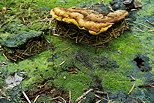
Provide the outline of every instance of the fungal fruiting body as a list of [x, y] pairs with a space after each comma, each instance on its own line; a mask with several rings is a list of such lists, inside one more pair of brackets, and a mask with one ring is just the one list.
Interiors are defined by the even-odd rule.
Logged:
[[108, 31], [106, 30], [112, 26], [112, 25], [121, 20], [125, 18], [128, 14], [129, 13], [125, 10], [119, 10], [112, 12], [111, 12], [107, 15], [105, 16], [102, 14], [93, 10], [88, 10], [84, 8], [55, 8], [53, 9], [52, 9], [50, 13], [51, 13], [51, 14], [56, 20], [75, 24], [78, 28], [88, 30], [90, 34], [97, 35], [101, 33], [101, 32]]

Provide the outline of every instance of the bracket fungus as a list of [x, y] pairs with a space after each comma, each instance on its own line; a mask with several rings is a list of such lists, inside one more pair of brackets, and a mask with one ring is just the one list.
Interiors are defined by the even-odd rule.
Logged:
[[93, 9], [81, 8], [60, 8], [58, 7], [51, 10], [50, 13], [55, 20], [54, 21], [56, 32], [59, 36], [66, 38], [74, 39], [76, 42], [77, 43], [79, 42], [84, 43], [93, 44], [94, 46], [103, 44], [108, 42], [114, 38], [116, 38], [126, 30], [128, 29], [128, 26], [126, 20], [125, 22], [125, 18], [128, 14], [129, 13], [125, 10], [119, 10], [111, 12], [105, 13], [103, 13]]
[[100, 13], [93, 10], [89, 10], [82, 8], [55, 8], [51, 10], [51, 14], [55, 19], [59, 21], [63, 21], [68, 23], [72, 23], [76, 25], [77, 26], [79, 27], [77, 28], [88, 30], [90, 34], [96, 35], [100, 34], [100, 33], [105, 31], [109, 28], [114, 24], [119, 21], [125, 18], [128, 14], [129, 13], [125, 10], [119, 10], [112, 12], [111, 12], [106, 16], [105, 17], [102, 13], [101, 15]]

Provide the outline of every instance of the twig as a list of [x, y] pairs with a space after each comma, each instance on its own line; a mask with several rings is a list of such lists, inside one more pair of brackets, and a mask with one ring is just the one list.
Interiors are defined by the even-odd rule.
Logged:
[[147, 22], [153, 26], [154, 26], [154, 24], [152, 23], [148, 20], [145, 21]]
[[152, 28], [145, 25], [145, 24], [134, 22], [136, 24], [141, 25], [149, 29]]
[[101, 101], [102, 100], [98, 100], [97, 102], [96, 100], [96, 103], [100, 103]]
[[154, 32], [154, 30], [148, 30], [148, 32]]
[[4, 58], [8, 60], [9, 61], [10, 61], [4, 53], [3, 54]]
[[100, 91], [95, 90], [94, 92], [97, 93], [102, 94], [105, 95], [103, 94], [107, 95], [109, 93]]
[[18, 55], [14, 55], [14, 56], [23, 60], [25, 59], [23, 58]]
[[45, 86], [47, 83], [46, 81], [43, 85], [37, 86], [37, 87], [41, 88]]
[[35, 103], [40, 96], [39, 94], [38, 96], [36, 96], [35, 100], [34, 98], [34, 103]]
[[133, 84], [133, 85], [129, 92], [127, 93], [130, 94], [131, 93], [135, 86], [135, 84]]
[[86, 96], [89, 92], [93, 91], [93, 89], [90, 89], [84, 93], [83, 94], [83, 95], [76, 99], [76, 103], [77, 103]]
[[3, 89], [0, 89], [0, 93], [3, 97], [7, 97], [7, 95], [5, 94], [6, 93], [1, 90]]
[[143, 103], [145, 103], [141, 98], [137, 98]]
[[97, 91], [93, 91], [96, 93], [98, 93], [104, 95], [104, 93], [107, 97], [107, 99], [104, 99], [109, 102], [110, 102], [109, 97], [107, 92]]
[[66, 62], [64, 61], [59, 64], [60, 66]]
[[25, 92], [24, 91], [22, 92], [24, 96], [28, 102], [28, 103], [32, 103], [31, 102]]
[[143, 32], [146, 32], [144, 31], [139, 28], [137, 28], [133, 30]]
[[21, 17], [23, 22], [26, 23], [25, 19], [23, 18], [25, 17]]
[[69, 103], [71, 103], [71, 91], [69, 91]]
[[51, 90], [50, 93], [53, 93], [56, 89], [55, 88]]
[[96, 97], [100, 99], [103, 97], [100, 96], [95, 94]]
[[104, 98], [101, 99], [103, 99], [109, 102], [108, 99]]
[[63, 103], [66, 103], [66, 100], [60, 96], [53, 98], [51, 100], [61, 99], [65, 102]]
[[145, 27], [149, 29], [152, 27], [149, 27], [141, 23], [138, 23]]
[[107, 98], [108, 102], [110, 102], [109, 97], [107, 92]]
[[51, 34], [58, 37], [61, 35], [57, 34]]
[[131, 77], [131, 81], [135, 81], [136, 80], [133, 76], [129, 76]]

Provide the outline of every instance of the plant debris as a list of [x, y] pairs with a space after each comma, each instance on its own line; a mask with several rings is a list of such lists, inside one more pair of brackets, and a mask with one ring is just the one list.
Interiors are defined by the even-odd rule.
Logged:
[[[57, 88], [53, 86], [47, 86], [49, 85], [45, 83], [45, 85], [44, 83], [41, 87], [37, 87], [37, 88], [33, 90], [25, 91], [21, 97], [22, 100], [27, 101], [27, 100], [30, 101], [34, 100], [34, 101], [38, 100], [39, 102], [39, 98], [46, 96], [46, 99], [47, 97], [49, 101], [53, 101], [57, 102], [59, 101], [60, 103], [61, 99], [63, 101], [69, 101], [69, 92], [65, 90], [63, 90], [59, 88]], [[26, 93], [26, 98], [25, 96]], [[28, 100], [27, 98], [28, 96]]]
[[32, 38], [30, 39], [25, 43], [19, 46], [15, 47], [8, 47], [3, 45], [2, 47], [4, 52], [4, 54], [6, 57], [8, 59], [12, 61], [16, 62], [20, 60], [23, 60], [36, 54], [41, 52], [45, 50], [49, 47], [53, 47], [53, 45], [49, 45], [49, 44], [45, 38], [43, 37], [45, 36], [40, 35], [42, 36]]
[[68, 38], [72, 39], [76, 41], [76, 43], [82, 43], [93, 44], [94, 46], [101, 45], [108, 42], [113, 39], [116, 38], [126, 30], [128, 29], [127, 21], [123, 20], [115, 24], [105, 32], [101, 33], [98, 35], [94, 35], [88, 34], [90, 33], [84, 30], [82, 30], [78, 28], [74, 25], [72, 24], [68, 24], [64, 22], [59, 21], [55, 21], [55, 25], [57, 34], [59, 34], [61, 37]]

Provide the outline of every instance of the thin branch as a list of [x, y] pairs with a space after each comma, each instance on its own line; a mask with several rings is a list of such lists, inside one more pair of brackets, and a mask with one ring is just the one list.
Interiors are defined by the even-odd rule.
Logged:
[[142, 102], [140, 103], [145, 103], [147, 102], [143, 101], [141, 98], [137, 98]]
[[131, 93], [135, 86], [135, 84], [133, 84], [133, 85], [129, 92], [127, 93], [130, 94]]
[[148, 20], [145, 21], [147, 22], [153, 26], [154, 26], [154, 24], [152, 23]]
[[66, 62], [64, 61], [59, 64], [60, 66]]
[[38, 96], [36, 96], [35, 100], [34, 98], [34, 103], [35, 103], [40, 96], [39, 94]]
[[71, 103], [71, 91], [69, 91], [69, 103]]
[[90, 89], [84, 93], [83, 94], [83, 95], [76, 99], [76, 103], [77, 103], [86, 96], [89, 92], [93, 91], [93, 89]]
[[31, 102], [25, 92], [24, 91], [22, 92], [24, 96], [28, 102], [28, 103], [32, 103]]
[[139, 28], [137, 28], [133, 30], [143, 32], [146, 32], [144, 31]]
[[65, 102], [63, 103], [66, 103], [66, 100], [60, 96], [53, 98], [51, 100], [61, 99]]

